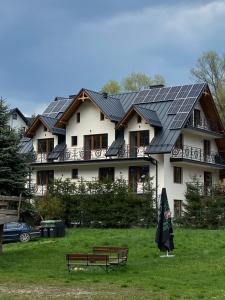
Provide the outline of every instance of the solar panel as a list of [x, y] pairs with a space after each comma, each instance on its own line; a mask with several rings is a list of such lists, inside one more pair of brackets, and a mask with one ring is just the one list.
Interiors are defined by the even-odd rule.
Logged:
[[169, 109], [167, 113], [168, 114], [176, 114], [180, 109], [184, 103], [185, 99], [177, 99], [173, 101], [172, 104]]
[[196, 99], [195, 97], [189, 97], [191, 98], [186, 98], [183, 103], [179, 111], [180, 112], [184, 113], [186, 112], [190, 112], [195, 103]]
[[137, 95], [136, 100], [135, 98], [135, 103], [139, 103], [143, 102], [146, 97], [149, 93], [149, 90], [142, 90], [144, 91], [140, 91]]
[[58, 100], [56, 102], [55, 100], [50, 103], [48, 107], [44, 110], [43, 115], [48, 117], [55, 118], [59, 118], [61, 115], [67, 108], [73, 100], [74, 99], [62, 97], [57, 97]]
[[172, 87], [169, 92], [165, 98], [165, 100], [174, 100], [177, 96], [177, 95], [181, 89], [181, 86], [175, 86], [177, 87]]
[[168, 88], [162, 88], [160, 89], [158, 94], [157, 95], [154, 100], [154, 102], [163, 101], [165, 101], [165, 99], [171, 88], [170, 87]]
[[205, 84], [203, 83], [199, 84], [197, 84], [193, 85], [191, 90], [190, 91], [188, 95], [188, 97], [198, 97], [202, 90], [205, 86]]
[[189, 113], [185, 113], [179, 112], [181, 113], [177, 113], [170, 127], [170, 129], [181, 129]]

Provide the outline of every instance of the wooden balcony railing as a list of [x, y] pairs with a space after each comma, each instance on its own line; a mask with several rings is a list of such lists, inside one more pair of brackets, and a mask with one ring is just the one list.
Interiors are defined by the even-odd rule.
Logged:
[[[70, 148], [66, 148], [59, 156], [55, 161], [61, 162], [64, 161], [78, 161], [99, 160], [109, 158], [109, 159], [128, 158], [146, 157], [145, 152], [146, 147], [144, 146], [131, 146], [127, 144], [119, 148], [117, 156], [106, 157], [107, 149], [108, 151], [109, 147], [100, 149], [91, 150], [83, 148], [76, 148], [78, 147]], [[40, 153], [34, 152], [33, 159], [34, 162], [39, 163], [50, 162], [53, 161], [48, 159], [48, 153]]]
[[193, 161], [208, 163], [215, 164], [225, 165], [225, 155], [223, 154], [214, 152], [206, 153], [203, 149], [195, 147], [185, 145], [181, 148], [174, 147], [172, 150], [171, 157], [171, 158], [186, 159]]

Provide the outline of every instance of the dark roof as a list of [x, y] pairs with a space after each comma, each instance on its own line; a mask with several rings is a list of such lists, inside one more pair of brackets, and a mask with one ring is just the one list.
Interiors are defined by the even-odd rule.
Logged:
[[115, 121], [119, 121], [123, 116], [125, 112], [119, 99], [116, 98], [109, 95], [108, 94], [106, 99], [104, 96], [104, 93], [100, 93], [85, 89], [84, 90], [88, 95], [94, 102], [99, 108], [110, 120]]
[[30, 125], [28, 123], [28, 118], [25, 117], [21, 111], [17, 108], [14, 108], [10, 110], [10, 114], [17, 113], [23, 120], [26, 124], [26, 125]]
[[33, 122], [35, 119], [35, 117], [26, 117], [28, 124], [26, 125], [30, 126]]
[[123, 137], [118, 137], [111, 145], [107, 151], [105, 156], [107, 157], [112, 156], [117, 156], [120, 150], [124, 144], [125, 141]]
[[142, 105], [135, 105], [135, 108], [138, 113], [151, 125], [158, 127], [162, 127], [161, 121], [159, 119], [156, 111], [151, 110], [147, 108], [142, 107]]
[[57, 121], [57, 119], [55, 118], [45, 116], [41, 115], [38, 117], [41, 119], [43, 123], [49, 130], [51, 132], [54, 134], [58, 135], [59, 134], [65, 135], [66, 133], [65, 129], [60, 128], [56, 128], [55, 125]]
[[33, 150], [33, 143], [31, 138], [23, 137], [20, 141], [20, 143], [18, 145], [18, 149], [19, 153], [23, 154], [27, 154], [32, 152]]
[[50, 153], [49, 152], [48, 159], [52, 159], [54, 160], [59, 158], [59, 157], [65, 149], [66, 148], [66, 144], [62, 143], [57, 145], [56, 146]]
[[[195, 105], [202, 95], [204, 91], [210, 92], [208, 86], [203, 83], [198, 84], [167, 87], [155, 87], [137, 92], [131, 92], [105, 96], [104, 93], [95, 92], [87, 89], [82, 89], [78, 95], [82, 92], [85, 92], [106, 116], [111, 120], [117, 122], [122, 121], [129, 112], [134, 108], [147, 122], [156, 127], [155, 136], [147, 148], [146, 152], [147, 154], [160, 153], [166, 153], [171, 151], [182, 129], [185, 125]], [[107, 153], [113, 155], [117, 151], [121, 144], [123, 139], [119, 138], [112, 144]], [[44, 116], [57, 110], [57, 106], [55, 104], [52, 106], [47, 108], [44, 113]], [[55, 101], [56, 102], [64, 101], [62, 111], [66, 106], [69, 110], [68, 100], [63, 99]], [[55, 120], [59, 119], [59, 114], [53, 119]], [[70, 102], [70, 107], [71, 109], [72, 102]], [[73, 103], [76, 103], [76, 97], [74, 101]], [[61, 103], [58, 107], [61, 107]]]

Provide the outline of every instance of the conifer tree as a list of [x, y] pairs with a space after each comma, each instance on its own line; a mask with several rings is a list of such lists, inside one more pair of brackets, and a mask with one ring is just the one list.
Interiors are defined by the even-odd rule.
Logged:
[[21, 193], [25, 192], [25, 185], [27, 178], [27, 169], [26, 158], [21, 154], [18, 151], [19, 136], [14, 130], [9, 128], [8, 123], [9, 113], [9, 109], [4, 100], [1, 97], [0, 102], [0, 194], [5, 195], [18, 195]]

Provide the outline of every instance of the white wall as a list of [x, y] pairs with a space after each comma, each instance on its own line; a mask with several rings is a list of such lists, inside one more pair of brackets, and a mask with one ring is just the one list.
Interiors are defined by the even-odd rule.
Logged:
[[12, 128], [16, 130], [20, 130], [23, 127], [25, 127], [25, 131], [28, 127], [24, 121], [20, 116], [19, 114], [15, 113], [17, 115], [17, 119], [13, 119], [13, 115], [11, 114], [10, 114], [8, 122], [8, 125]]
[[[79, 108], [70, 119], [67, 125], [66, 132], [66, 143], [68, 148], [72, 148], [71, 141], [71, 136], [78, 136], [78, 143], [75, 147], [79, 148], [83, 148], [84, 144], [84, 135], [103, 134], [108, 134], [108, 146], [110, 146], [115, 139], [115, 124], [108, 119], [105, 118], [102, 122], [100, 119], [100, 111], [90, 100], [86, 100]], [[77, 123], [76, 118], [76, 114], [80, 111], [80, 123]]]
[[[164, 157], [164, 186], [167, 190], [167, 194], [170, 205], [170, 208], [173, 214], [173, 200], [180, 200], [185, 201], [186, 183], [191, 182], [193, 182], [194, 178], [200, 182], [200, 183], [204, 183], [204, 172], [211, 172], [212, 174], [212, 178], [213, 184], [218, 184], [219, 182], [219, 170], [213, 169], [209, 167], [202, 166], [197, 164], [189, 165], [181, 163], [171, 163], [170, 160], [170, 154], [165, 154]], [[183, 176], [181, 185], [178, 183], [174, 183], [173, 172], [173, 166], [182, 167]]]
[[33, 137], [33, 143], [34, 151], [36, 151], [37, 153], [38, 147], [38, 139], [43, 139], [54, 138], [54, 148], [58, 143], [58, 136], [54, 135], [50, 132], [48, 131], [44, 131], [44, 125], [41, 124], [36, 131], [35, 135]]
[[133, 117], [129, 120], [128, 124], [129, 125], [125, 128], [124, 133], [125, 144], [130, 144], [130, 140], [129, 133], [132, 131], [136, 131], [149, 130], [149, 141], [151, 141], [153, 139], [154, 135], [154, 128], [147, 123], [146, 123], [144, 119], [142, 117], [141, 123], [137, 123], [137, 113], [135, 113]]

